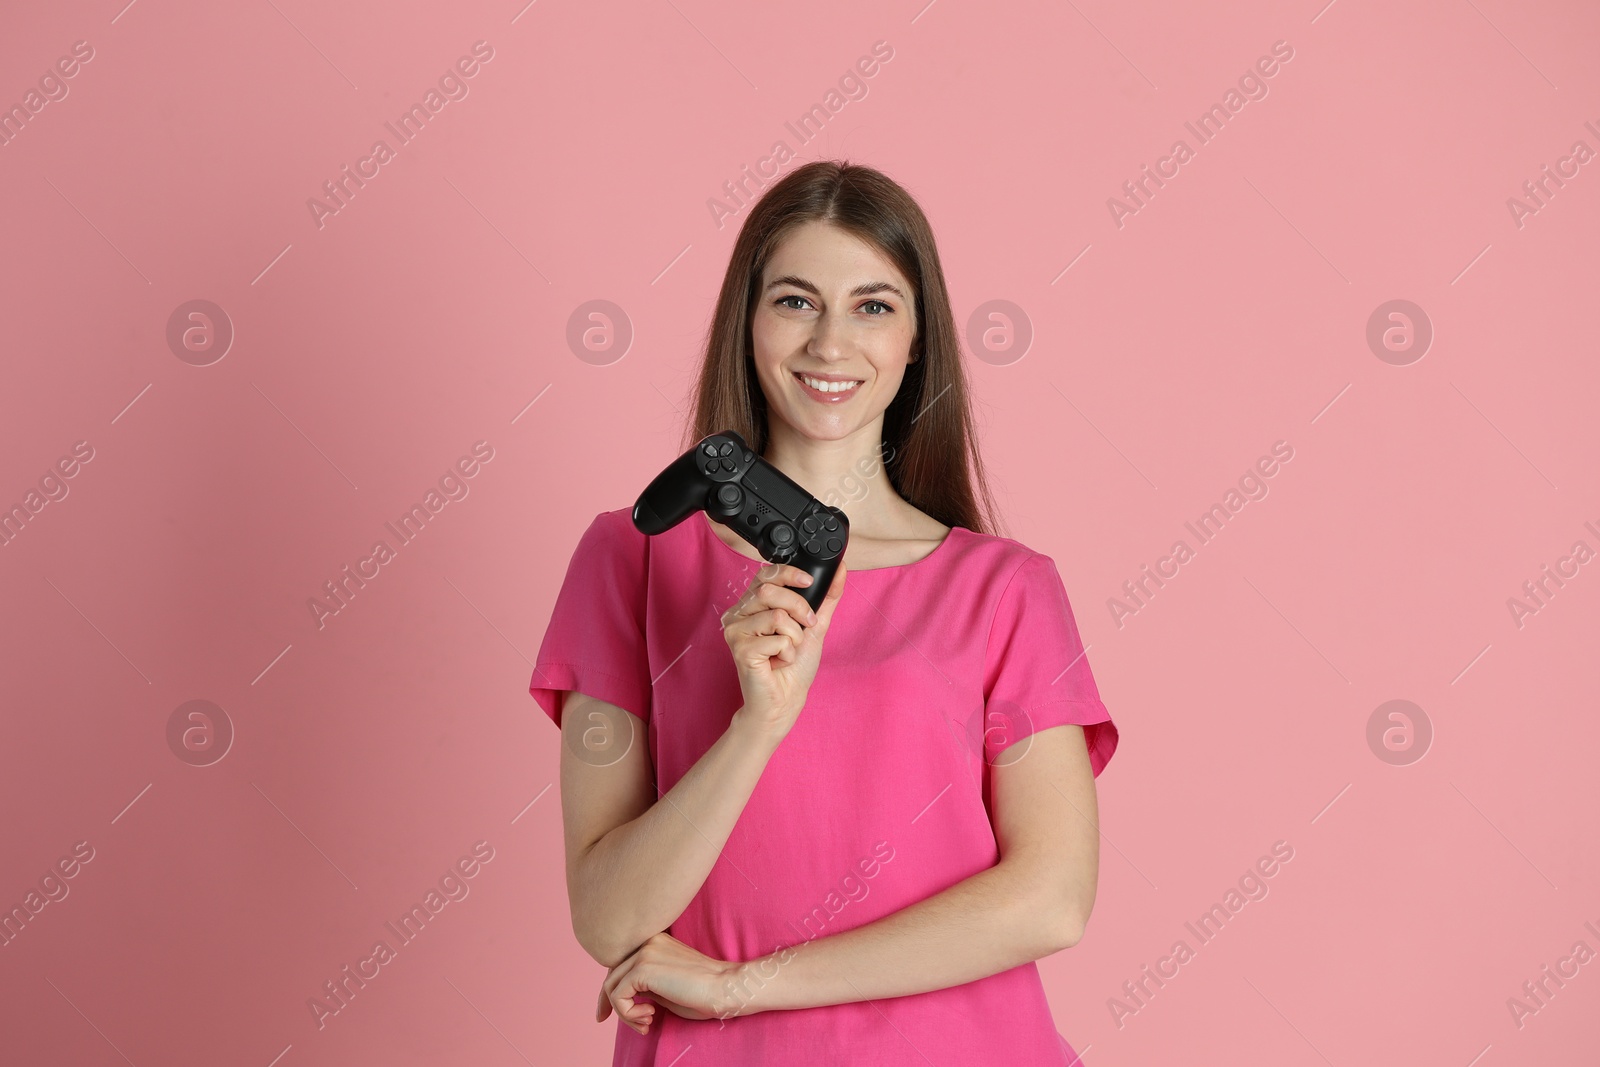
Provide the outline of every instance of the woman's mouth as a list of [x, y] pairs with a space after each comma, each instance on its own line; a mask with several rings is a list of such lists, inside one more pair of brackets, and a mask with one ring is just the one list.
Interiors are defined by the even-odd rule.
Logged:
[[839, 403], [853, 396], [861, 382], [857, 380], [835, 381], [813, 377], [796, 371], [793, 376], [801, 385], [806, 394], [813, 399], [825, 403]]

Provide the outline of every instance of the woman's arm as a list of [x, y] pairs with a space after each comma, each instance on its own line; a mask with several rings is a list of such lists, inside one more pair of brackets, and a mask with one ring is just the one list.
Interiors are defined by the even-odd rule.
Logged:
[[681, 914], [704, 883], [781, 738], [750, 724], [740, 708], [723, 734], [666, 794], [657, 797], [644, 723], [622, 708], [574, 691], [564, 697], [562, 720], [563, 747], [560, 768], [567, 879], [574, 934], [593, 959], [609, 968], [624, 960], [654, 933], [667, 929]]
[[810, 1007], [915, 994], [971, 982], [1015, 967], [1078, 943], [1090, 914], [1096, 893], [1099, 836], [1094, 781], [1081, 726], [1068, 724], [1036, 732], [1029, 744], [1008, 747], [992, 767], [991, 782], [999, 863], [935, 895], [862, 927], [801, 943], [745, 963], [715, 961], [660, 932], [627, 959], [611, 969], [603, 985], [597, 1017], [603, 1019], [613, 1007], [636, 1031], [647, 1032], [655, 1006], [635, 999], [642, 991], [676, 1014], [695, 1019]]
[[1096, 894], [1099, 838], [1094, 780], [1081, 725], [1064, 725], [1043, 730], [1003, 752], [990, 771], [995, 827], [1001, 858], [997, 864], [915, 904], [862, 927], [800, 944], [743, 965], [733, 975], [740, 1013], [818, 1006], [922, 993], [984, 978], [1075, 945], [1083, 934]]

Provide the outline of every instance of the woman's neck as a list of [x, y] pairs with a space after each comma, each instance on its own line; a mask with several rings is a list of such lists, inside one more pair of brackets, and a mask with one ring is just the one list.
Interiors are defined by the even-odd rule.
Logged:
[[819, 440], [802, 435], [785, 425], [775, 422], [769, 429], [764, 458], [823, 503], [838, 506], [849, 514], [853, 527], [868, 530], [894, 528], [905, 504], [890, 482], [884, 464], [887, 452], [881, 441], [881, 419], [839, 440]]

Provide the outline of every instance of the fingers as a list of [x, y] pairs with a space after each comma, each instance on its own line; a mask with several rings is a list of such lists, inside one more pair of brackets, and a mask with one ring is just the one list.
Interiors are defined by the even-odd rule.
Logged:
[[798, 644], [804, 638], [804, 627], [785, 608], [773, 608], [761, 612], [731, 617], [726, 629], [739, 636], [757, 636], [780, 635], [787, 636]]
[[795, 566], [784, 564], [766, 564], [759, 569], [757, 576], [760, 581], [779, 584], [780, 585], [805, 587], [811, 585], [813, 580], [809, 573]]
[[645, 991], [636, 987], [633, 977], [634, 968], [631, 959], [614, 970], [603, 984], [597, 1009], [597, 1022], [603, 1022], [614, 1008], [620, 1020], [641, 1034], [646, 1034], [655, 1014], [655, 1005], [651, 1002], [638, 1000], [635, 994]]
[[620, 984], [612, 994], [612, 1002], [624, 1022], [641, 1034], [646, 1034], [653, 1019], [655, 1008], [654, 1004], [636, 999], [636, 994], [644, 990], [637, 989], [631, 978]]
[[785, 664], [794, 663], [798, 655], [794, 641], [782, 633], [760, 637], [746, 638], [737, 647], [739, 651], [749, 656], [752, 666], [764, 660], [776, 659]]
[[781, 608], [797, 621], [807, 623], [812, 617], [812, 610], [802, 595], [794, 589], [770, 583], [761, 583], [751, 587], [733, 610], [733, 615], [757, 615], [764, 609]]

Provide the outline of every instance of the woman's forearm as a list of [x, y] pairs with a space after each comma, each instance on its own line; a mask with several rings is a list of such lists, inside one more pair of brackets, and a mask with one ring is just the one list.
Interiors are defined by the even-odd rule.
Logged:
[[1036, 874], [1002, 862], [908, 907], [859, 928], [797, 944], [743, 964], [732, 981], [730, 1014], [811, 1007], [916, 994], [982, 979], [1072, 946], [1080, 938], [1084, 921], [1039, 888], [1046, 883]]
[[750, 721], [740, 708], [724, 732], [678, 782], [640, 816], [611, 830], [594, 845], [577, 867], [574, 885], [569, 888], [580, 940], [601, 965], [614, 966], [655, 933], [669, 928], [700, 890], [782, 737]]

